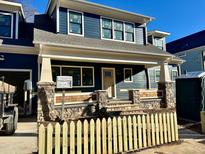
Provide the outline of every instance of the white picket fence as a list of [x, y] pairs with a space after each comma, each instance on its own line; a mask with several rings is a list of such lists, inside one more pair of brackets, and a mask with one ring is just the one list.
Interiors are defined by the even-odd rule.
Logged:
[[100, 119], [94, 120], [92, 119], [88, 122], [87, 120], [74, 122], [75, 121], [65, 122], [62, 126], [58, 123], [53, 124], [49, 123], [46, 127], [42, 123], [39, 128], [39, 139], [38, 137], [39, 154], [53, 154], [51, 153], [59, 154], [61, 153], [66, 154], [70, 153], [71, 154], [105, 154], [109, 154], [132, 151], [139, 150], [150, 147], [167, 143], [178, 141], [178, 132], [176, 112], [170, 112], [156, 114], [132, 116], [103, 119], [101, 121]]

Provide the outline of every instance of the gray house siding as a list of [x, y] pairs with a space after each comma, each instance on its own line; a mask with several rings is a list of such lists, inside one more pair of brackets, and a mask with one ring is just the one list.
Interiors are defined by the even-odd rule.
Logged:
[[67, 23], [68, 25], [67, 16], [67, 9], [65, 8], [59, 8], [59, 33], [62, 34], [68, 34], [68, 28]]
[[[131, 65], [111, 64], [107, 64], [87, 63], [75, 62], [57, 61], [51, 61], [52, 65], [60, 65], [79, 66], [89, 66], [94, 67], [94, 73], [95, 83], [94, 87], [84, 88], [85, 87], [69, 89], [69, 91], [75, 91], [88, 92], [92, 92], [96, 90], [101, 90], [102, 88], [102, 80], [101, 71], [102, 67], [106, 67], [115, 68], [116, 80], [116, 87], [117, 99], [128, 99], [128, 90], [131, 89], [143, 89], [147, 88], [147, 79], [145, 71], [144, 66], [137, 65]], [[124, 68], [132, 68], [133, 72], [133, 82], [124, 82]]]
[[[185, 59], [185, 64], [184, 62], [181, 66], [181, 70], [182, 74], [185, 74], [187, 72], [200, 71], [204, 71], [203, 64], [203, 59], [202, 54], [203, 56], [203, 50], [198, 50], [194, 49], [192, 50], [187, 52], [183, 52], [184, 55], [181, 57], [184, 61]], [[175, 55], [179, 56], [182, 55], [182, 52], [178, 53]]]
[[92, 38], [96, 38], [100, 39], [101, 38], [100, 25], [100, 16], [98, 15], [96, 15], [88, 13], [84, 13], [84, 33], [85, 37]]
[[136, 43], [139, 44], [144, 45], [145, 43], [145, 32], [144, 27], [139, 26], [139, 24], [135, 24], [135, 35]]

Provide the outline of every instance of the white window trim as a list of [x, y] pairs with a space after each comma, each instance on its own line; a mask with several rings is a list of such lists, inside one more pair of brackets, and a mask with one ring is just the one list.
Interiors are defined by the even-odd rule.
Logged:
[[[154, 75], [154, 79], [156, 83], [160, 82], [156, 80], [156, 72], [159, 71], [160, 73], [160, 69], [155, 69]], [[159, 78], [159, 80], [160, 80], [160, 79]]]
[[176, 81], [174, 80], [173, 79], [173, 72], [176, 72], [178, 77], [178, 71], [176, 70], [172, 70], [171, 73], [172, 78], [171, 78], [174, 83]]
[[[102, 40], [106, 40], [120, 42], [133, 43], [135, 44], [136, 42], [136, 32], [135, 23], [130, 22], [117, 19], [107, 17], [101, 16], [100, 17], [100, 26], [101, 38]], [[102, 34], [103, 34], [102, 28], [103, 30], [102, 24], [102, 20], [103, 18], [112, 20], [112, 37], [111, 39], [105, 38], [104, 39]], [[123, 40], [117, 40], [113, 38], [115, 38], [114, 27], [114, 21], [118, 21], [123, 23], [123, 38], [124, 36]], [[132, 24], [134, 28], [134, 40], [133, 42], [131, 41], [126, 41], [125, 36], [125, 23]]]
[[[62, 75], [62, 68], [65, 67], [76, 68], [80, 68], [81, 80], [81, 85], [79, 86], [73, 86], [73, 88], [91, 88], [95, 87], [95, 77], [94, 73], [95, 75], [94, 70], [95, 72], [94, 67], [90, 66], [79, 66], [65, 65], [51, 65], [51, 67], [59, 67], [60, 69], [60, 75]], [[90, 86], [83, 86], [83, 75], [82, 77], [83, 73], [82, 69], [83, 69], [84, 68], [91, 68], [93, 72], [93, 84]]]
[[[124, 74], [124, 82], [127, 83], [132, 83], [133, 81], [133, 69], [131, 68], [124, 68], [124, 72], [123, 70]], [[126, 81], [125, 74], [126, 69], [127, 70], [130, 70], [131, 72], [131, 81]]]
[[[67, 31], [68, 35], [72, 35], [84, 37], [84, 13], [79, 11], [68, 9], [67, 10], [67, 27], [68, 33]], [[70, 33], [70, 13], [68, 12], [71, 12], [69, 11], [78, 13], [82, 14], [82, 34], [80, 34]]]
[[16, 12], [16, 30], [15, 39], [18, 39], [19, 31], [19, 14], [20, 13]]
[[5, 15], [10, 15], [11, 17], [11, 36], [9, 37], [0, 36], [0, 38], [8, 38], [12, 39], [13, 37], [13, 27], [14, 27], [13, 23], [14, 25], [13, 20], [13, 14], [12, 13], [8, 13], [0, 12], [0, 14]]

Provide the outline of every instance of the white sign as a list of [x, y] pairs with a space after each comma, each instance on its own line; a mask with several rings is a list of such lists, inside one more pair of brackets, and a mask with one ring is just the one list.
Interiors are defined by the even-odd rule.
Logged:
[[57, 88], [61, 89], [65, 89], [72, 88], [73, 83], [73, 79], [72, 76], [57, 76]]

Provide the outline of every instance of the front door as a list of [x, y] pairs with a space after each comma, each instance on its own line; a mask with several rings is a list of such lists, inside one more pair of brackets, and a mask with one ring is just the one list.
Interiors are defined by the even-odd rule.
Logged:
[[102, 68], [102, 86], [103, 90], [107, 90], [108, 94], [109, 99], [110, 98], [114, 98], [115, 96], [115, 69], [113, 68]]

